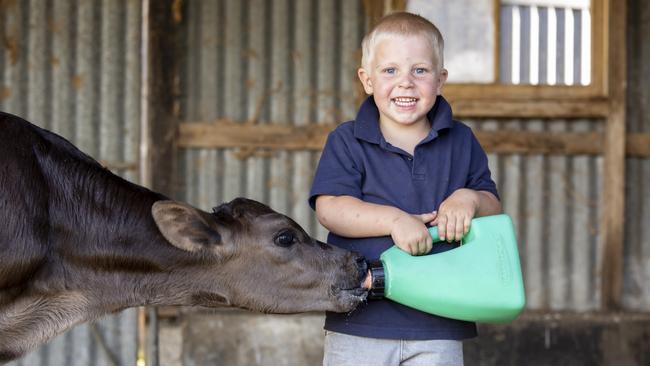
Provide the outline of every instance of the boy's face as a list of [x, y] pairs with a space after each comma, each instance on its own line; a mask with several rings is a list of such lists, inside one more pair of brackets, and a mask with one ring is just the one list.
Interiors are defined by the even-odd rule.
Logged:
[[368, 70], [360, 67], [358, 74], [367, 94], [373, 95], [380, 114], [380, 123], [396, 124], [406, 126], [421, 123], [428, 123], [426, 116], [433, 106], [447, 77], [447, 71], [439, 68], [434, 64], [432, 48], [423, 36], [392, 36], [382, 40], [375, 46], [373, 58], [368, 66]]

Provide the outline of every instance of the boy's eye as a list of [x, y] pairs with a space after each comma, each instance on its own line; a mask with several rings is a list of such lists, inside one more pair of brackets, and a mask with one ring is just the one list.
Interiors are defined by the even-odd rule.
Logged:
[[418, 75], [425, 74], [428, 70], [425, 68], [415, 68], [414, 73]]
[[391, 74], [391, 75], [396, 73], [396, 69], [394, 68], [386, 68], [385, 70], [384, 68], [384, 73]]

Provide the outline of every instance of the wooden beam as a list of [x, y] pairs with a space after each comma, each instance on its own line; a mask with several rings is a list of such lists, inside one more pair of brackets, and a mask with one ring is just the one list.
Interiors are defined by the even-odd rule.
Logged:
[[363, 8], [364, 9], [369, 28], [375, 25], [385, 14], [385, 8], [384, 1], [370, 0], [362, 0]]
[[[173, 139], [179, 122], [177, 108], [179, 60], [181, 41], [179, 10], [180, 2], [176, 0], [143, 1], [143, 29], [142, 34], [144, 50], [142, 71], [143, 75], [141, 96], [142, 114], [140, 151], [141, 149], [140, 168], [141, 183], [154, 190], [174, 197], [175, 162], [176, 152]], [[158, 319], [156, 306], [138, 309], [138, 322], [139, 342], [137, 364], [159, 365], [158, 352]]]
[[238, 123], [228, 120], [220, 120], [213, 123], [184, 123], [180, 125], [177, 142], [179, 147], [190, 148], [259, 148], [285, 150], [320, 150], [324, 145], [327, 135], [336, 126], [331, 124], [325, 125], [318, 125], [296, 126], [281, 124], [260, 125], [249, 123]]
[[627, 133], [626, 136], [626, 155], [634, 157], [650, 157], [650, 133]]
[[447, 84], [443, 87], [442, 94], [451, 99], [494, 100], [517, 100], [530, 101], [538, 100], [561, 101], [586, 100], [602, 98], [606, 97], [603, 90], [593, 85], [582, 86], [576, 85], [534, 85], [522, 84], [518, 85], [510, 84], [480, 84], [467, 83], [463, 84]]
[[150, 2], [149, 58], [148, 62], [149, 72], [148, 78], [149, 92], [148, 98], [151, 172], [152, 189], [172, 197], [174, 196], [175, 183], [176, 149], [174, 138], [180, 121], [178, 116], [179, 112], [178, 104], [179, 86], [179, 56], [182, 46], [181, 31], [179, 1], [175, 0], [159, 0]]
[[524, 131], [475, 131], [476, 136], [484, 150], [491, 153], [542, 154], [565, 155], [599, 155], [602, 151], [602, 144], [603, 138], [602, 134], [596, 133], [556, 133]]
[[602, 236], [601, 291], [601, 304], [602, 310], [614, 310], [620, 308], [621, 302], [623, 279], [623, 249], [625, 220], [624, 216], [625, 212], [625, 157], [626, 135], [625, 105], [626, 83], [626, 2], [607, 0], [605, 4], [604, 13], [609, 20], [605, 32], [608, 36], [608, 45], [605, 49], [609, 51], [607, 87], [610, 99], [610, 114], [606, 121], [605, 136], [604, 169], [604, 184], [602, 198], [603, 211], [601, 218]]
[[[248, 123], [238, 123], [228, 120], [220, 120], [212, 123], [198, 122], [183, 123], [179, 126], [177, 143], [180, 148], [228, 148], [286, 150], [321, 150], [329, 132], [335, 128], [336, 124], [297, 126], [282, 124], [270, 124], [260, 125]], [[572, 132], [558, 133], [523, 131], [474, 131], [485, 151], [495, 153], [544, 154], [571, 155], [603, 155], [605, 136], [599, 133], [576, 133]], [[631, 156], [650, 156], [650, 133], [644, 134], [630, 134], [626, 145], [627, 154]]]
[[607, 100], [603, 98], [599, 98], [591, 100], [535, 100], [525, 101], [521, 100], [491, 99], [476, 99], [458, 98], [454, 96], [444, 95], [452, 106], [455, 117], [470, 118], [567, 118], [571, 119], [578, 118], [604, 118], [608, 116], [609, 104]]
[[363, 7], [370, 27], [374, 26], [382, 17], [386, 15], [394, 12], [403, 11], [406, 9], [406, 0], [362, 0]]
[[606, 83], [608, 78], [608, 63], [609, 57], [607, 33], [609, 19], [606, 13], [606, 3], [610, 0], [591, 0], [590, 12], [591, 12], [592, 56], [591, 81], [591, 85], [594, 89], [599, 91], [604, 95], [608, 95], [608, 91]]

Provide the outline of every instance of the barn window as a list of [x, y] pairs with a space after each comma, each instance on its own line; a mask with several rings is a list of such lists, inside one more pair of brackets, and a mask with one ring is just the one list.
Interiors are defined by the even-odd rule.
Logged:
[[445, 65], [449, 72], [449, 81], [443, 93], [460, 115], [478, 117], [606, 117], [609, 111], [605, 100], [608, 95], [608, 71], [606, 67], [608, 58], [607, 38], [609, 5], [606, 0], [459, 0], [455, 1], [435, 0], [394, 0], [381, 2], [365, 1], [372, 23], [388, 12], [404, 10], [423, 15], [440, 27], [445, 39]]
[[589, 85], [591, 81], [591, 16], [589, 0], [462, 0], [453, 2], [438, 0], [411, 0], [406, 3], [406, 10], [422, 15], [434, 22], [441, 30], [446, 40], [445, 61], [446, 67], [450, 72], [449, 83], [491, 83], [543, 85]]

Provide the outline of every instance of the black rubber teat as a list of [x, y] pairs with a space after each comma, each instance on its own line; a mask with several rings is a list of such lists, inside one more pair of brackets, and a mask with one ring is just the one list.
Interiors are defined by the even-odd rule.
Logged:
[[385, 293], [385, 274], [383, 265], [380, 260], [375, 260], [368, 263], [368, 266], [372, 277], [372, 284], [368, 294], [368, 299], [380, 299], [384, 297]]

